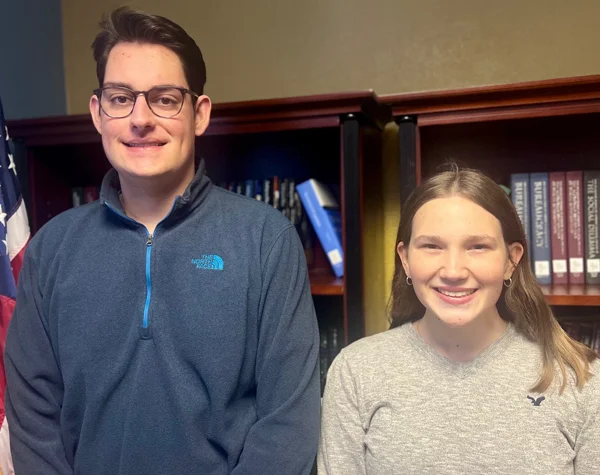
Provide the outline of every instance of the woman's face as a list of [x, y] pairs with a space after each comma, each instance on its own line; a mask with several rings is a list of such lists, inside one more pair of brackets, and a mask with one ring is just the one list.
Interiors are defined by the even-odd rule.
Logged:
[[523, 249], [519, 242], [507, 247], [503, 237], [500, 222], [490, 213], [470, 200], [459, 195], [431, 200], [423, 205], [413, 217], [411, 241], [407, 245], [401, 242], [397, 247], [406, 274], [411, 278], [415, 293], [426, 309], [426, 315], [434, 316], [447, 325], [456, 327], [465, 325], [478, 318], [493, 318], [498, 316], [496, 306], [502, 291], [504, 281], [512, 275], [514, 268], [509, 256], [511, 254], [514, 264], [518, 263], [523, 253]]

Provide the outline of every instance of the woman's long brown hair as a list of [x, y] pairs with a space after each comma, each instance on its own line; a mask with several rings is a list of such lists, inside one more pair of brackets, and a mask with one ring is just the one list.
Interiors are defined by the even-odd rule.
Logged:
[[[590, 377], [590, 363], [597, 358], [597, 354], [584, 345], [570, 338], [560, 326], [537, 283], [529, 262], [526, 237], [522, 224], [511, 201], [504, 191], [495, 182], [479, 171], [454, 167], [452, 171], [442, 172], [430, 178], [415, 190], [402, 208], [396, 243], [396, 250], [399, 242], [404, 242], [407, 247], [411, 237], [413, 219], [417, 211], [426, 203], [434, 199], [457, 195], [468, 199], [485, 209], [499, 220], [508, 253], [508, 245], [519, 242], [525, 251], [512, 276], [512, 285], [504, 289], [497, 304], [500, 316], [513, 324], [517, 331], [530, 340], [539, 344], [543, 355], [543, 367], [538, 380], [531, 390], [537, 392], [545, 392], [554, 380], [557, 364], [562, 377], [560, 393], [564, 392], [567, 382], [567, 367], [575, 373], [577, 387], [581, 388]], [[391, 329], [423, 317], [425, 308], [418, 299], [412, 287], [406, 284], [406, 275], [397, 252], [395, 252], [395, 269], [389, 306]]]

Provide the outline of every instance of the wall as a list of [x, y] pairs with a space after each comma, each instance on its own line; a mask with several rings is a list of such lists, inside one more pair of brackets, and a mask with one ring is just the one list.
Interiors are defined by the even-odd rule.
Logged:
[[60, 0], [0, 0], [0, 43], [2, 50], [0, 58], [0, 94], [7, 119], [15, 119], [59, 115], [64, 115], [66, 111], [62, 40], [62, 17]]
[[[165, 15], [180, 23], [197, 41], [205, 55], [208, 71], [207, 93], [217, 102], [373, 88], [378, 94], [459, 87], [600, 73], [600, 56], [594, 47], [600, 40], [597, 20], [600, 16], [600, 2], [592, 0], [506, 0], [499, 2], [480, 0], [377, 0], [370, 3], [360, 0], [256, 0], [250, 1], [228, 0], [211, 1], [195, 0], [139, 0], [133, 5], [152, 12]], [[96, 83], [90, 46], [102, 13], [123, 2], [118, 1], [62, 0], [63, 10], [65, 70], [69, 113], [86, 112], [88, 99]]]

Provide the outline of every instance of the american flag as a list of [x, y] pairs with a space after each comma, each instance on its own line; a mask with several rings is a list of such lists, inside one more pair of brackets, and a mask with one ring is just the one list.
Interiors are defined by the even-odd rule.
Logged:
[[6, 382], [4, 362], [4, 352], [7, 330], [15, 304], [17, 279], [22, 266], [25, 249], [30, 237], [30, 231], [25, 204], [22, 197], [13, 156], [10, 151], [8, 142], [9, 136], [0, 99], [0, 428], [0, 472], [5, 474], [12, 473], [12, 466], [8, 444], [8, 432], [5, 417], [4, 399], [6, 388]]

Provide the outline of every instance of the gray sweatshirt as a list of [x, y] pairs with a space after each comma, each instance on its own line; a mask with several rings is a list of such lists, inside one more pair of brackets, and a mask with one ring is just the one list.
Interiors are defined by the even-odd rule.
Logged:
[[[455, 362], [440, 355], [425, 343], [411, 325], [407, 325], [354, 342], [341, 352], [330, 367], [323, 400], [321, 439], [318, 457], [319, 475], [454, 475], [459, 474], [480, 475], [600, 475], [600, 377], [594, 376], [580, 392], [572, 382], [562, 395], [558, 394], [559, 377], [550, 389], [541, 395], [528, 391], [538, 379], [541, 362], [540, 347], [521, 336], [511, 325], [499, 339], [468, 364]], [[600, 364], [596, 360], [591, 369], [596, 376], [600, 373]]]

